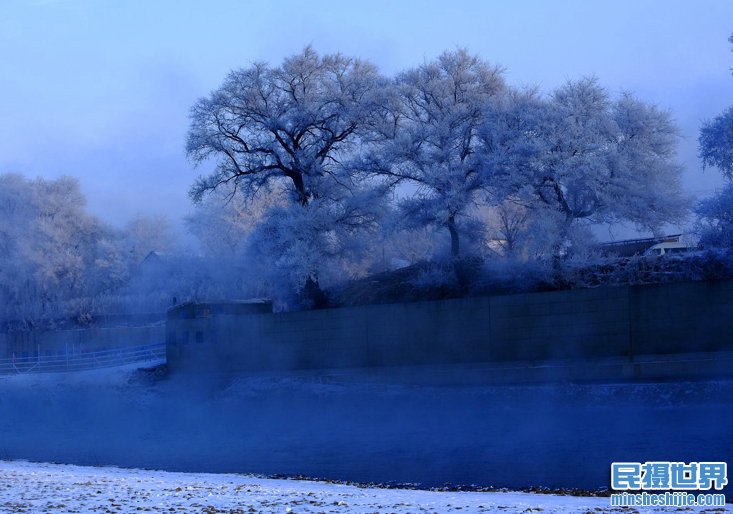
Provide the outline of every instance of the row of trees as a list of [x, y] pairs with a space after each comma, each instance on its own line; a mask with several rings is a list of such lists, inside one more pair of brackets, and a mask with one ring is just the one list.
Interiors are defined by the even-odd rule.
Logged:
[[109, 226], [87, 211], [85, 198], [76, 179], [67, 176], [53, 180], [28, 178], [9, 173], [0, 175], [0, 331], [46, 327], [68, 322], [91, 323], [100, 315], [117, 314], [162, 313], [174, 303], [197, 299], [249, 297], [268, 294], [267, 285], [250, 269], [242, 269], [239, 260], [253, 225], [252, 216], [255, 211], [264, 212], [270, 205], [268, 197], [263, 196], [261, 205], [233, 201], [228, 203], [215, 195], [198, 207], [187, 220], [188, 231], [198, 240], [198, 244], [182, 236], [166, 218], [138, 215], [120, 227]]
[[669, 114], [626, 93], [614, 99], [594, 78], [571, 81], [546, 96], [533, 89], [515, 89], [505, 82], [502, 70], [463, 50], [443, 53], [439, 58], [387, 79], [372, 64], [338, 54], [321, 56], [309, 47], [275, 67], [262, 63], [231, 72], [219, 88], [193, 105], [186, 152], [195, 163], [214, 160], [214, 172], [199, 178], [190, 190], [193, 200], [200, 203], [215, 190], [241, 196], [245, 202], [272, 201], [253, 225], [244, 256], [247, 266], [266, 268], [274, 282], [286, 278], [290, 289], [314, 288], [346, 262], [355, 262], [389, 231], [438, 229], [449, 236], [449, 252], [454, 262], [476, 251], [475, 241], [485, 242], [487, 226], [499, 231], [493, 237], [510, 253], [529, 255], [527, 241], [540, 241], [532, 250], [557, 262], [568, 249], [585, 237], [589, 224], [627, 222], [651, 231], [683, 218], [687, 203], [680, 186], [681, 167], [675, 159], [677, 130]]
[[[202, 176], [190, 190], [196, 206], [185, 222], [189, 231], [199, 242], [197, 250], [183, 245], [163, 219], [138, 217], [122, 228], [109, 227], [85, 211], [85, 200], [75, 179], [29, 180], [14, 174], [0, 175], [0, 322], [43, 320], [132, 311], [161, 311], [176, 300], [270, 296], [292, 308], [296, 301], [313, 304], [324, 301], [321, 288], [374, 272], [432, 260], [435, 264], [413, 280], [417, 283], [460, 282], [462, 264], [485, 260], [487, 275], [513, 276], [512, 283], [536, 279], [535, 267], [516, 267], [515, 262], [539, 263], [551, 274], [563, 255], [579, 255], [592, 239], [588, 231], [592, 224], [626, 222], [651, 231], [683, 218], [688, 204], [679, 184], [681, 169], [675, 158], [677, 132], [669, 114], [624, 93], [613, 98], [594, 78], [571, 81], [546, 96], [533, 89], [515, 89], [506, 83], [501, 69], [463, 51], [453, 51], [389, 79], [371, 64], [339, 55], [320, 56], [308, 48], [275, 67], [263, 64], [232, 72], [218, 89], [192, 107], [187, 150], [194, 162], [214, 161], [213, 173]], [[698, 204], [702, 242], [708, 247], [731, 247], [733, 232], [733, 110], [729, 110], [702, 126], [699, 153], [705, 165], [720, 168], [729, 183], [720, 193]], [[152, 251], [158, 252], [150, 263], [145, 258]]]
[[39, 320], [73, 316], [82, 316], [108, 307], [114, 312], [126, 312], [132, 305], [120, 305], [121, 295], [132, 292], [125, 287], [135, 287], [134, 279], [145, 256], [152, 250], [173, 250], [175, 242], [167, 223], [158, 218], [137, 217], [121, 229], [111, 228], [85, 211], [85, 199], [76, 180], [66, 177], [55, 180], [30, 180], [15, 174], [0, 175], [0, 260], [0, 321], [32, 325]]

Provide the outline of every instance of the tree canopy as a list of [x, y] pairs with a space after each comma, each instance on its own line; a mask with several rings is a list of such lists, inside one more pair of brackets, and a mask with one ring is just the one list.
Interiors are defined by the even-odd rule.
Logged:
[[579, 221], [590, 223], [632, 222], [641, 228], [657, 230], [665, 223], [681, 220], [687, 207], [679, 182], [682, 170], [676, 160], [677, 130], [669, 114], [626, 93], [613, 101], [595, 78], [567, 82], [546, 99], [532, 91], [513, 93], [491, 113], [482, 131], [485, 167], [489, 176], [486, 180], [495, 196], [501, 199], [509, 198], [540, 216], [555, 220], [557, 238], [555, 253], [559, 252], [573, 224]]
[[[371, 63], [337, 54], [320, 56], [310, 46], [276, 66], [260, 63], [230, 73], [219, 88], [193, 105], [186, 152], [195, 163], [214, 160], [214, 171], [197, 179], [190, 194], [199, 203], [209, 192], [217, 191], [221, 201], [238, 199], [258, 221], [246, 230], [248, 244], [241, 247], [249, 266], [267, 266], [275, 283], [289, 275], [290, 288], [301, 288], [327, 275], [364, 272], [367, 267], [344, 264], [364, 261], [377, 236], [386, 242], [385, 231], [433, 227], [450, 235], [450, 254], [456, 263], [463, 255], [467, 233], [486, 248], [486, 224], [479, 212], [512, 214], [493, 224], [511, 239], [507, 246], [518, 256], [520, 242], [533, 242], [535, 255], [551, 255], [557, 260], [572, 243], [588, 237], [587, 227], [596, 223], [631, 223], [642, 229], [659, 231], [664, 224], [681, 220], [688, 208], [680, 186], [681, 167], [676, 160], [677, 130], [669, 113], [626, 93], [614, 98], [593, 78], [569, 81], [548, 95], [507, 85], [501, 69], [464, 50], [450, 51], [387, 80]], [[254, 207], [256, 196], [283, 195], [263, 210]], [[199, 233], [206, 232], [205, 222], [196, 228]]]
[[717, 117], [704, 123], [701, 129], [699, 139], [699, 154], [705, 166], [713, 166], [718, 168], [726, 178], [733, 180], [733, 107], [730, 107]]
[[[713, 166], [718, 168], [728, 180], [733, 180], [733, 107], [730, 107], [721, 114], [713, 119], [703, 123], [698, 140], [699, 144], [699, 155], [702, 160], [704, 166]], [[733, 34], [729, 39], [729, 43], [733, 44]]]
[[500, 69], [463, 50], [444, 53], [437, 59], [400, 74], [395, 83], [397, 101], [395, 137], [376, 150], [383, 164], [376, 168], [376, 172], [387, 179], [393, 186], [407, 181], [417, 187], [416, 194], [402, 202], [401, 207], [406, 219], [417, 225], [434, 225], [447, 228], [451, 238], [451, 254], [456, 257], [460, 254], [459, 219], [468, 215], [478, 196], [485, 186], [483, 164], [479, 132], [485, 121], [485, 114], [491, 103], [506, 87]]
[[343, 161], [361, 138], [367, 137], [375, 120], [383, 111], [382, 94], [386, 82], [371, 63], [337, 54], [321, 56], [307, 46], [301, 53], [285, 59], [281, 66], [273, 67], [263, 62], [231, 72], [220, 88], [198, 101], [191, 110], [191, 122], [186, 149], [190, 158], [196, 163], [212, 158], [216, 160], [216, 169], [212, 174], [199, 178], [191, 189], [191, 195], [196, 202], [207, 192], [225, 183], [231, 183], [249, 196], [256, 195], [261, 188], [276, 180], [286, 179], [294, 201], [303, 206], [327, 193], [334, 183], [344, 186]]
[[[700, 217], [700, 233], [702, 245], [730, 248], [733, 243], [733, 107], [730, 107], [720, 115], [704, 123], [701, 128], [699, 138], [699, 156], [702, 160], [704, 166], [712, 166], [718, 168], [728, 183], [723, 189], [710, 198], [702, 200], [697, 207], [697, 213]], [[733, 44], [733, 34], [728, 40]]]

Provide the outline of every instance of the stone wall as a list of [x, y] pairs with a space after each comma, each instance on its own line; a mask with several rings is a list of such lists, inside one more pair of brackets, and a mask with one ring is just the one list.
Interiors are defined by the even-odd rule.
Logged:
[[262, 309], [241, 309], [186, 306], [170, 311], [166, 327], [167, 357], [172, 370], [180, 370], [252, 372], [302, 369], [328, 369], [450, 365], [463, 363], [505, 365], [509, 363], [544, 363], [571, 362], [588, 361], [613, 361], [628, 374], [650, 366], [633, 368], [623, 363], [672, 359], [679, 370], [680, 355], [698, 354], [693, 360], [700, 362], [700, 354], [724, 354], [733, 350], [733, 281], [723, 281], [604, 288], [353, 307], [289, 313], [263, 313]]

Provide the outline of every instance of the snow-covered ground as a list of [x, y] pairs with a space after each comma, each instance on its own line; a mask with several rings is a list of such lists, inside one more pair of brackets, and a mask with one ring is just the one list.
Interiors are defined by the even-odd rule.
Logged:
[[[563, 496], [510, 492], [453, 492], [368, 488], [321, 482], [264, 479], [244, 475], [180, 473], [106, 467], [85, 467], [55, 464], [0, 461], [0, 512], [21, 513], [51, 512], [104, 513], [159, 512], [194, 513], [414, 513], [499, 513], [506, 514], [536, 512], [551, 513], [588, 513], [619, 512], [609, 507], [609, 498]], [[647, 512], [666, 512], [663, 508]]]

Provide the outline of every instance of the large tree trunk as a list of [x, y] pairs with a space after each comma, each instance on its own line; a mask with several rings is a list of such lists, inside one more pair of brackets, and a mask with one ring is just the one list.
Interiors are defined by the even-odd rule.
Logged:
[[554, 279], [557, 285], [561, 285], [564, 281], [562, 266], [562, 249], [565, 243], [567, 242], [571, 225], [573, 221], [572, 217], [568, 215], [561, 226], [559, 231], [557, 241], [553, 244], [552, 253], [552, 264]]
[[308, 194], [305, 188], [305, 183], [302, 174], [294, 171], [290, 171], [285, 173], [286, 176], [291, 179], [296, 190], [298, 197], [298, 203], [303, 207], [307, 207], [309, 200]]
[[460, 245], [459, 236], [455, 221], [455, 216], [451, 215], [448, 219], [447, 225], [451, 238], [451, 254], [454, 259], [458, 258], [460, 253]]
[[471, 263], [465, 260], [460, 258], [460, 239], [458, 230], [456, 226], [455, 216], [451, 215], [448, 219], [447, 225], [451, 238], [451, 253], [453, 270], [456, 277], [459, 292], [463, 294], [467, 291], [470, 285], [472, 274], [471, 269]]
[[[328, 307], [328, 300], [327, 296], [318, 283], [317, 275], [315, 273], [307, 278], [299, 295], [299, 299], [300, 307], [306, 309], [321, 309]], [[309, 197], [302, 174], [297, 172], [288, 172], [286, 174], [292, 181], [297, 193], [299, 204], [304, 208], [308, 208], [309, 201]]]
[[306, 280], [305, 284], [301, 292], [300, 299], [301, 307], [308, 309], [322, 309], [328, 307], [328, 300], [327, 296], [318, 283], [317, 277], [309, 276]]

